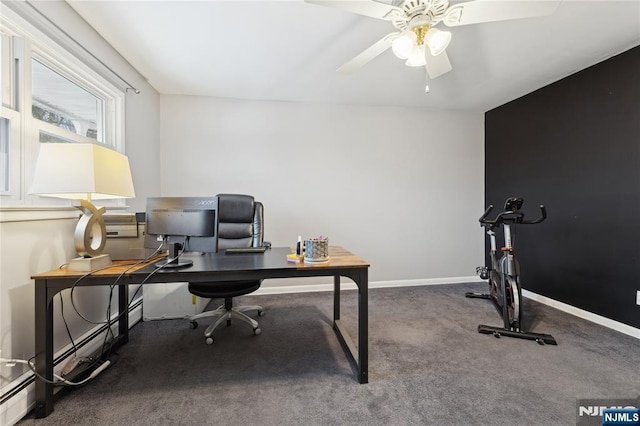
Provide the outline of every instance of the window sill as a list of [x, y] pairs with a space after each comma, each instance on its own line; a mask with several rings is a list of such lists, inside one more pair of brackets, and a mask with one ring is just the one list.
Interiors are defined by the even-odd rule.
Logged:
[[[77, 219], [80, 213], [77, 208], [70, 206], [0, 206], [0, 223], [19, 222], [52, 220]], [[108, 206], [106, 210], [127, 210], [128, 206]]]

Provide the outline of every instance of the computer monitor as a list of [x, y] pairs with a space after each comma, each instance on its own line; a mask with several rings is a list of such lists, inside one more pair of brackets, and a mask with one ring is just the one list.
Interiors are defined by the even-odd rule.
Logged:
[[188, 260], [181, 260], [178, 255], [181, 251], [198, 252], [217, 252], [217, 223], [218, 197], [148, 197], [146, 211], [146, 230], [145, 247], [157, 249], [162, 240], [163, 244], [162, 249], [169, 249], [168, 263], [160, 262], [156, 265], [173, 268], [189, 266], [192, 262]]

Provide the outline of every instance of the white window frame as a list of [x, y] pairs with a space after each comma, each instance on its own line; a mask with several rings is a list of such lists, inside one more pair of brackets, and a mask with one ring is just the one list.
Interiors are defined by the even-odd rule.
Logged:
[[[0, 35], [2, 35], [2, 70], [0, 81], [4, 104], [6, 95], [10, 98], [10, 105], [0, 105], [0, 117], [11, 120], [10, 169], [9, 191], [0, 193], [0, 211], [7, 208], [12, 209], [19, 207], [40, 209], [44, 206], [71, 206], [69, 201], [37, 196], [28, 193], [40, 144], [39, 139], [40, 130], [69, 141], [97, 143], [123, 153], [125, 149], [124, 121], [125, 117], [125, 90], [114, 85], [71, 53], [72, 49], [55, 42], [31, 24], [8, 8], [4, 8], [0, 20]], [[31, 70], [32, 58], [39, 61], [103, 101], [103, 141], [99, 142], [94, 139], [73, 133], [37, 119], [32, 116]], [[124, 206], [124, 200], [105, 200], [104, 205], [117, 207]], [[10, 54], [10, 65], [5, 64]], [[11, 52], [6, 50], [11, 46]], [[16, 60], [18, 65], [13, 66]]]
[[13, 106], [14, 95], [12, 90], [13, 86], [12, 82], [13, 78], [13, 72], [11, 64], [12, 64], [13, 56], [12, 39], [10, 35], [4, 33], [2, 28], [0, 26], [0, 51], [1, 55], [0, 60], [0, 88], [1, 92], [2, 106], [11, 107]]

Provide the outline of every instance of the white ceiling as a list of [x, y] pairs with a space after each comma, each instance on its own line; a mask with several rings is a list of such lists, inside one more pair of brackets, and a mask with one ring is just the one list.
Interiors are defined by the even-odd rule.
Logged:
[[596, 1], [563, 0], [554, 14], [544, 17], [485, 23], [451, 28], [453, 39], [447, 51], [454, 70], [430, 82], [430, 93], [424, 94], [425, 69], [407, 67], [388, 50], [356, 72], [346, 75], [334, 72], [338, 67], [395, 29], [388, 22], [298, 0], [282, 1], [99, 1], [67, 0], [70, 5], [91, 25], [161, 93], [210, 96], [244, 99], [312, 102], [386, 106], [401, 106], [486, 111], [640, 44], [640, 0]]

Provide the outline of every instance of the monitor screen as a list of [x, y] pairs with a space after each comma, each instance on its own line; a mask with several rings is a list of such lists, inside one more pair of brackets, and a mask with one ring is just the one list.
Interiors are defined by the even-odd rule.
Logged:
[[218, 197], [148, 197], [146, 211], [146, 229], [145, 248], [156, 249], [159, 245], [158, 236], [164, 236], [164, 244], [178, 243], [183, 244], [185, 251], [198, 252], [217, 252], [217, 222], [216, 217], [218, 206]]

